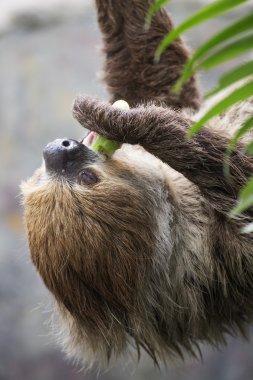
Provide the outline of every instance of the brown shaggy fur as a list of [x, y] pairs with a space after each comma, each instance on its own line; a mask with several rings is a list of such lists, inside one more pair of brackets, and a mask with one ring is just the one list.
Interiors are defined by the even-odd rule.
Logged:
[[155, 15], [152, 21], [151, 30], [147, 32], [144, 31], [144, 23], [148, 8], [152, 4], [153, 0], [129, 0], [125, 1], [105, 0], [96, 0], [98, 12], [98, 21], [104, 37], [104, 50], [106, 58], [104, 78], [109, 91], [112, 95], [112, 101], [120, 99], [125, 99], [132, 106], [144, 101], [153, 100], [161, 101], [169, 106], [178, 107], [190, 107], [198, 110], [200, 102], [199, 92], [196, 87], [196, 81], [194, 77], [185, 85], [179, 97], [171, 93], [170, 89], [174, 82], [178, 79], [189, 54], [181, 39], [175, 40], [162, 56], [159, 64], [154, 64], [154, 53], [159, 43], [167, 32], [172, 29], [173, 25], [166, 11], [162, 10]]
[[54, 175], [46, 171], [44, 165], [22, 186], [28, 239], [33, 262], [48, 288], [55, 297], [62, 319], [57, 331], [68, 354], [88, 363], [103, 362], [126, 351], [130, 343], [134, 344], [139, 354], [142, 346], [155, 361], [186, 351], [193, 353], [200, 342], [223, 343], [226, 333], [246, 333], [247, 324], [253, 320], [253, 246], [252, 235], [241, 234], [241, 227], [253, 217], [253, 210], [249, 209], [241, 218], [230, 219], [227, 214], [236, 201], [239, 189], [253, 171], [252, 159], [243, 153], [242, 147], [238, 146], [231, 159], [231, 181], [227, 181], [223, 174], [223, 159], [228, 142], [229, 130], [217, 131], [217, 125], [227, 124], [232, 130], [237, 128], [253, 110], [253, 101], [251, 100], [215, 119], [215, 125], [210, 124], [192, 139], [187, 139], [186, 132], [192, 122], [192, 115], [181, 108], [198, 109], [199, 99], [194, 78], [187, 84], [179, 98], [174, 98], [169, 89], [180, 73], [187, 54], [181, 40], [176, 41], [168, 50], [157, 67], [153, 62], [154, 50], [161, 38], [171, 26], [171, 22], [164, 10], [157, 14], [148, 33], [143, 33], [144, 15], [151, 1], [141, 0], [97, 0], [98, 18], [104, 36], [106, 59], [106, 81], [113, 99], [124, 98], [133, 105], [146, 101], [164, 102], [164, 107], [149, 103], [124, 111], [115, 109], [109, 104], [86, 97], [77, 97], [73, 111], [74, 115], [83, 126], [125, 143], [111, 158], [100, 157], [94, 162], [80, 165], [80, 171], [87, 166], [100, 180], [95, 184], [86, 186], [64, 175]]

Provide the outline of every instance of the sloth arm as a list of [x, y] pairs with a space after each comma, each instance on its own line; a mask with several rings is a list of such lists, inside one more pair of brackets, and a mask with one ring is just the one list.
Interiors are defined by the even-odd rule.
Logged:
[[164, 36], [172, 29], [173, 24], [165, 9], [160, 10], [153, 18], [150, 29], [146, 32], [144, 28], [145, 18], [149, 8], [153, 1], [149, 0], [96, 0], [98, 22], [103, 36], [105, 58], [104, 73], [104, 80], [111, 95], [111, 102], [120, 99], [124, 99], [132, 106], [145, 101], [155, 100], [176, 108], [186, 107], [195, 109], [199, 109], [200, 99], [194, 76], [186, 83], [179, 97], [171, 93], [171, 88], [180, 75], [189, 55], [188, 51], [180, 38], [173, 42], [161, 57], [159, 63], [154, 63], [154, 57], [156, 49]]
[[[173, 110], [151, 105], [134, 108], [128, 111], [123, 111], [112, 108], [108, 103], [95, 100], [89, 97], [77, 97], [73, 109], [73, 114], [80, 124], [87, 128], [114, 140], [141, 145], [149, 152], [157, 157], [182, 174], [191, 181], [198, 186], [203, 195], [207, 199], [214, 209], [221, 213], [226, 214], [236, 205], [239, 191], [253, 172], [253, 159], [243, 153], [243, 147], [237, 146], [231, 157], [230, 164], [231, 177], [229, 182], [224, 176], [223, 169], [225, 153], [230, 140], [205, 127], [192, 138], [187, 138], [187, 131], [193, 122]], [[253, 217], [252, 207], [244, 213], [244, 222]]]

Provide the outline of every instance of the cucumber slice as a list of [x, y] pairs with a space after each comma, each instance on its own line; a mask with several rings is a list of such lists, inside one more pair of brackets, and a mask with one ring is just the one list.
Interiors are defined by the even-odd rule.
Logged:
[[[106, 138], [98, 134], [95, 140], [91, 146], [92, 150], [98, 153], [101, 153], [110, 156], [118, 149], [121, 147], [122, 143], [112, 140]], [[114, 103], [113, 103], [112, 107], [123, 110], [129, 110], [129, 106], [127, 102], [123, 100], [119, 100]]]

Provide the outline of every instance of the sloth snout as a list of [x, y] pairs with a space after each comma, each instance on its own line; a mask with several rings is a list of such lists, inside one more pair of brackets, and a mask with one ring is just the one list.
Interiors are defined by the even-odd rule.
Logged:
[[43, 156], [45, 161], [46, 169], [51, 172], [60, 172], [64, 171], [67, 167], [68, 163], [78, 158], [81, 154], [85, 153], [86, 147], [82, 144], [75, 140], [71, 139], [65, 139], [57, 139], [49, 143], [45, 148], [43, 152]]

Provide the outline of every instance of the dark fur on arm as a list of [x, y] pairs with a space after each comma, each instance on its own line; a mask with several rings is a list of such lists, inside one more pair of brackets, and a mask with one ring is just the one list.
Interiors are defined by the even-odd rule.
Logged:
[[[223, 169], [225, 153], [229, 140], [206, 128], [203, 129], [191, 139], [187, 139], [187, 130], [192, 124], [191, 120], [170, 109], [150, 105], [146, 107], [142, 106], [126, 111], [114, 109], [107, 103], [100, 102], [88, 97], [78, 97], [75, 102], [73, 112], [74, 116], [84, 127], [97, 132], [111, 139], [133, 144], [140, 144], [149, 152], [153, 154], [182, 174], [198, 186], [203, 194], [217, 211], [225, 213], [229, 212], [235, 204], [240, 190], [242, 186], [253, 172], [253, 165], [252, 158], [244, 154], [242, 149], [237, 148], [232, 155], [230, 166], [231, 178], [229, 182], [224, 176]], [[252, 217], [253, 213], [251, 208], [246, 214]]]
[[129, 102], [131, 106], [135, 105], [144, 101], [157, 100], [175, 108], [188, 107], [198, 110], [200, 102], [198, 90], [196, 86], [195, 78], [190, 79], [181, 92], [180, 97], [171, 93], [171, 87], [179, 77], [189, 54], [181, 39], [176, 40], [167, 50], [162, 56], [158, 64], [154, 64], [154, 55], [155, 51], [165, 34], [172, 29], [173, 25], [167, 13], [164, 9], [158, 12], [153, 19], [151, 27], [149, 31], [145, 32], [144, 27], [145, 18], [150, 5], [152, 4], [152, 0], [96, 0], [99, 25], [104, 37], [104, 50], [106, 57], [104, 78], [109, 91], [112, 95], [112, 101], [123, 99]]

